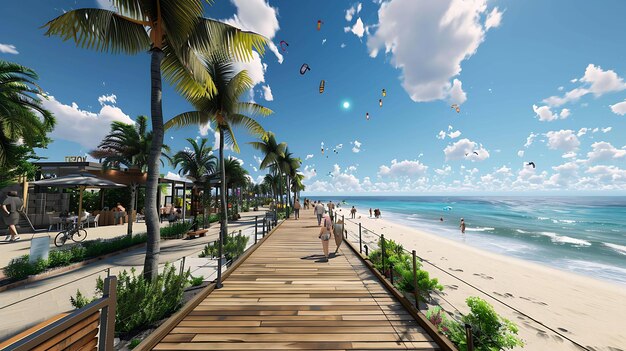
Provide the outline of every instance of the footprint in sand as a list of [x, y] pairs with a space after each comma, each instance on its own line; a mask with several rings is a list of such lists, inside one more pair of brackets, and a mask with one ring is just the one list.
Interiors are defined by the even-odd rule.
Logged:
[[483, 273], [477, 274], [479, 273], [475, 273], [472, 275], [478, 276], [484, 279], [491, 280], [495, 279], [494, 278]]
[[563, 342], [563, 338], [559, 337], [561, 336], [556, 335], [552, 335], [552, 337], [554, 340], [562, 343]]
[[520, 297], [521, 299], [529, 301], [535, 304], [541, 305], [543, 306], [547, 306], [548, 304], [544, 302], [532, 299], [533, 298], [529, 298], [521, 296]]
[[462, 269], [458, 269], [448, 268], [450, 271], [459, 272], [463, 272], [463, 271]]
[[452, 290], [457, 290], [458, 288], [458, 286], [456, 285], [446, 285], [445, 287]]
[[440, 260], [444, 260], [447, 261], [448, 259], [444, 257], [441, 257]]
[[541, 330], [537, 332], [536, 335], [542, 338], [547, 339], [549, 338], [549, 335], [544, 331]]
[[558, 327], [557, 329], [562, 332], [569, 333], [569, 332], [568, 330], [564, 328]]
[[509, 293], [506, 293], [502, 294], [494, 291], [493, 293], [498, 296], [506, 298], [510, 298], [514, 296], [513, 295]]

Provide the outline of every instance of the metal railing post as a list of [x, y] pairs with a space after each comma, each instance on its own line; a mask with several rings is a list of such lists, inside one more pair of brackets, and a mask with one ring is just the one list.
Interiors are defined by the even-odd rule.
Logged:
[[255, 216], [255, 237], [254, 241], [255, 245], [257, 243], [258, 227], [258, 216]]
[[415, 305], [416, 308], [419, 312], [419, 293], [417, 283], [417, 268], [416, 251], [412, 249], [412, 256], [413, 276], [414, 291]]
[[366, 245], [364, 245], [365, 251], [365, 255], [366, 257], [369, 256], [368, 251], [368, 246]]
[[105, 278], [104, 283], [104, 291], [103, 298], [107, 298], [107, 306], [103, 308], [100, 317], [100, 325], [99, 332], [100, 334], [98, 339], [99, 345], [98, 349], [102, 351], [109, 350], [113, 350], [115, 326], [116, 306], [116, 296], [117, 278], [114, 276]]
[[184, 272], [185, 262], [186, 257], [182, 257], [182, 260], [180, 268], [180, 275], [182, 276]]
[[474, 343], [473, 338], [472, 327], [471, 325], [466, 323], [465, 326], [466, 335], [467, 345], [467, 351], [474, 351]]
[[358, 252], [362, 253], [363, 251], [362, 234], [362, 227], [360, 222], [359, 225], [359, 247], [360, 251]]
[[381, 254], [382, 268], [382, 272], [386, 277], [385, 264], [385, 242], [384, 235], [381, 235], [380, 239], [381, 241]]
[[391, 261], [389, 264], [390, 276], [390, 280], [392, 286], [394, 282], [393, 266], [393, 264]]
[[228, 234], [224, 232], [224, 229], [222, 225], [220, 228], [220, 233], [218, 241], [218, 250], [217, 267], [217, 271], [216, 284], [215, 289], [219, 289], [223, 287], [222, 280], [222, 270], [223, 248], [223, 243], [226, 235]]
[[265, 235], [266, 227], [266, 218], [263, 218], [262, 225], [262, 237], [266, 236]]
[[345, 217], [346, 216], [342, 215], [342, 233], [345, 237], [347, 240], [347, 232], [345, 230]]

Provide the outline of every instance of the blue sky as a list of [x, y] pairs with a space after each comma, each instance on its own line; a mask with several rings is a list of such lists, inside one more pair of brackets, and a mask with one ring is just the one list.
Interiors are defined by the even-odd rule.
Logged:
[[[500, 1], [472, 0], [306, 1], [218, 0], [205, 15], [266, 35], [275, 45], [262, 57], [240, 66], [249, 70], [257, 84], [248, 98], [274, 109], [275, 113], [261, 122], [302, 159], [308, 193], [387, 194], [626, 194], [626, 48], [623, 44], [625, 1]], [[104, 54], [77, 48], [74, 43], [44, 36], [43, 23], [75, 7], [109, 7], [107, 0], [56, 1], [27, 0], [0, 4], [0, 59], [18, 62], [39, 72], [41, 86], [51, 97], [45, 104], [57, 115], [58, 125], [49, 148], [39, 153], [53, 161], [62, 161], [64, 156], [83, 154], [97, 145], [112, 120], [128, 120], [149, 112], [149, 54], [131, 56]], [[244, 143], [251, 140], [242, 130], [237, 135], [243, 151], [238, 155], [255, 180], [266, 172], [256, 171], [258, 154]], [[166, 119], [191, 108], [170, 87], [165, 87], [163, 100]], [[186, 147], [185, 138], [201, 136], [197, 126], [166, 133], [166, 141], [175, 151]], [[303, 76], [297, 71], [304, 62], [312, 68]], [[285, 53], [278, 44], [282, 39], [290, 44]], [[319, 80], [325, 80], [325, 93], [319, 94]], [[214, 132], [205, 130], [206, 137], [214, 142]], [[450, 107], [454, 103], [460, 106], [460, 114]], [[323, 20], [321, 31], [316, 29], [317, 20]], [[350, 109], [341, 108], [344, 101], [350, 102]], [[321, 142], [329, 149], [322, 155]], [[525, 165], [532, 160], [538, 168]], [[163, 173], [176, 171], [166, 166]]]

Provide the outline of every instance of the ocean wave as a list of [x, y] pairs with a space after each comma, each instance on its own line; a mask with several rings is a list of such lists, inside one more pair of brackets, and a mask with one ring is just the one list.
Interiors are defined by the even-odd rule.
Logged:
[[466, 228], [466, 231], [473, 231], [477, 232], [492, 231], [496, 229], [492, 227], [475, 227], [473, 228]]
[[517, 232], [521, 234], [528, 234], [529, 232], [519, 229], [516, 229], [516, 233]]
[[560, 223], [564, 223], [569, 224], [577, 223], [579, 221], [573, 220], [563, 220], [553, 219], [552, 222], [556, 224]]
[[585, 240], [570, 237], [566, 236], [561, 236], [553, 232], [539, 232], [536, 234], [538, 234], [549, 237], [553, 243], [566, 244], [570, 244], [576, 246], [590, 246], [593, 245], [589, 242]]
[[550, 218], [546, 217], [537, 217], [538, 220], [550, 220]]
[[622, 245], [615, 244], [609, 243], [604, 243], [602, 244], [612, 249], [616, 252], [623, 255], [626, 255], [626, 246]]

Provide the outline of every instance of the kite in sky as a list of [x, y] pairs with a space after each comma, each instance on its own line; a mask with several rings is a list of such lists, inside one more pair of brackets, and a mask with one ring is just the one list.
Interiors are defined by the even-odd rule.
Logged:
[[280, 42], [281, 50], [282, 48], [283, 52], [287, 50], [286, 49], [289, 45], [286, 41], [282, 40]]
[[379, 106], [382, 107], [383, 106], [383, 102], [382, 99], [379, 99]]
[[317, 29], [318, 31], [321, 29], [321, 25], [324, 23], [320, 20], [318, 20], [317, 23]]
[[308, 64], [304, 63], [301, 67], [300, 70], [300, 74], [303, 75], [308, 71], [310, 70], [310, 68]]
[[459, 108], [458, 104], [452, 104], [450, 107], [453, 109], [455, 109], [457, 113], [460, 113], [460, 106]]
[[536, 168], [536, 166], [534, 162], [529, 162], [528, 161], [527, 166], [531, 166], [534, 168], [532, 169]]
[[369, 120], [370, 118], [369, 113], [366, 113], [366, 120]]
[[382, 89], [382, 96], [385, 97], [386, 97], [386, 90], [384, 89]]
[[325, 80], [321, 80], [319, 87], [319, 92], [320, 94], [324, 92], [325, 86]]

